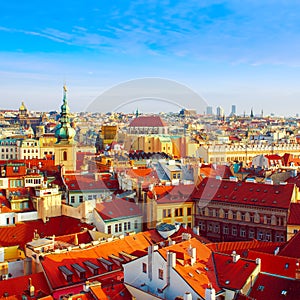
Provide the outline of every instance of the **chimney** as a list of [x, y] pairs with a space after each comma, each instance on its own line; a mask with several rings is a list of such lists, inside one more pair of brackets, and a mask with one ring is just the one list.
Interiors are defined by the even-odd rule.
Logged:
[[148, 277], [151, 282], [152, 280], [152, 275], [153, 261], [154, 257], [153, 256], [154, 251], [158, 250], [158, 245], [152, 245], [148, 246]]
[[233, 259], [234, 264], [235, 263], [238, 262], [239, 258], [240, 260], [240, 255], [235, 253], [237, 252], [235, 251], [233, 251], [231, 255]]
[[191, 258], [191, 266], [193, 266], [196, 262], [196, 255], [197, 251], [196, 248], [190, 246], [188, 249], [188, 254]]
[[216, 300], [215, 289], [210, 285], [212, 284], [209, 284], [205, 291], [205, 300]]
[[29, 282], [28, 287], [30, 297], [34, 297], [35, 293], [35, 288], [32, 284], [32, 280], [33, 279], [29, 278]]
[[172, 269], [176, 267], [176, 253], [174, 252], [168, 251], [167, 254], [167, 285], [165, 286], [169, 286], [170, 285], [170, 281], [171, 273]]
[[186, 292], [184, 295], [183, 299], [186, 300], [192, 300], [192, 294], [190, 292]]

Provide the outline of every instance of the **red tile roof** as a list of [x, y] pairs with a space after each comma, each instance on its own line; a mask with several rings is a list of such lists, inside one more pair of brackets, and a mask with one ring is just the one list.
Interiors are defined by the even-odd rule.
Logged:
[[197, 188], [192, 196], [193, 199], [199, 199], [204, 204], [210, 201], [215, 201], [227, 203], [233, 203], [245, 205], [274, 207], [288, 209], [293, 198], [294, 188], [294, 184], [280, 185], [270, 185], [262, 183], [240, 182], [236, 182], [224, 180], [219, 180], [211, 178], [205, 178], [197, 187]]
[[142, 214], [139, 208], [135, 203], [127, 201], [128, 200], [114, 198], [112, 201], [104, 202], [96, 204], [96, 210], [99, 214], [103, 220], [107, 220], [125, 218], [137, 216], [141, 216]]
[[277, 300], [281, 300], [283, 299], [288, 300], [292, 300], [299, 299], [300, 284], [300, 280], [292, 280], [275, 276], [264, 274], [259, 274], [259, 275], [252, 288], [248, 297], [252, 297], [253, 299], [262, 300], [268, 299]]
[[[85, 249], [79, 250], [75, 250], [64, 253], [56, 254], [50, 254], [44, 257], [42, 261], [42, 266], [53, 289], [56, 289], [60, 287], [65, 287], [80, 282], [79, 277], [74, 273], [72, 283], [68, 283], [58, 268], [60, 266], [64, 265], [70, 270], [72, 270], [71, 264], [77, 263], [84, 268], [83, 261], [89, 260], [100, 267], [99, 274], [104, 274], [108, 272], [96, 259], [102, 257], [111, 261], [109, 255], [113, 254], [119, 256], [120, 251], [124, 251], [129, 254], [136, 253], [137, 250], [145, 250], [152, 243], [141, 233], [130, 236], [127, 236], [122, 239], [116, 240]], [[88, 278], [92, 276], [92, 273], [87, 268], [86, 277]], [[113, 270], [118, 270], [120, 267], [113, 263]]]
[[234, 176], [233, 175], [229, 167], [224, 165], [218, 165], [206, 164], [202, 164], [200, 168], [200, 176], [205, 177], [211, 177], [215, 178], [216, 176], [220, 176], [223, 178], [227, 178], [227, 180], [230, 176]]
[[169, 203], [176, 203], [191, 202], [193, 201], [190, 197], [193, 192], [195, 187], [194, 184], [189, 185], [185, 185], [179, 184], [181, 185], [171, 186], [154, 186], [152, 191], [148, 191], [148, 196], [149, 198], [153, 198], [155, 193], [157, 198], [157, 202], [158, 204]]
[[[167, 251], [176, 252], [177, 261], [176, 266], [176, 270], [179, 275], [200, 295], [204, 298], [205, 296], [205, 290], [210, 283], [217, 293], [221, 290], [217, 282], [217, 279], [214, 268], [214, 263], [211, 250], [193, 237], [192, 239], [170, 246], [159, 249], [159, 253], [163, 256], [166, 261], [167, 257]], [[196, 263], [192, 266], [188, 263], [178, 261], [178, 257], [184, 260], [189, 260], [190, 256], [187, 254], [190, 247], [196, 248]]]
[[276, 248], [284, 245], [284, 243], [276, 242], [278, 243], [272, 242], [266, 242], [260, 241], [253, 239], [255, 240], [247, 241], [226, 242], [212, 243], [206, 245], [213, 251], [230, 254], [234, 251], [239, 254], [243, 256], [244, 256], [243, 253], [248, 250], [254, 250], [260, 252], [268, 253], [273, 254]]
[[18, 277], [13, 278], [6, 280], [1, 280], [0, 282], [0, 299], [6, 299], [5, 297], [1, 297], [5, 292], [7, 292], [9, 296], [15, 296], [15, 299], [21, 299], [23, 294], [26, 294], [25, 291], [28, 290], [29, 278], [31, 278], [31, 282], [32, 284], [35, 288], [35, 296], [40, 295], [38, 298], [45, 296], [50, 294], [50, 290], [43, 272], [39, 272], [41, 273], [37, 273], [29, 275]]
[[294, 235], [287, 243], [282, 249], [279, 253], [279, 255], [284, 256], [298, 258], [300, 258], [300, 231]]
[[233, 258], [231, 255], [227, 255], [218, 253], [214, 253], [214, 259], [219, 286], [224, 288], [238, 290], [242, 289], [245, 284], [250, 276], [255, 270], [258, 267], [254, 260], [244, 259], [240, 258], [237, 262], [233, 263]]
[[271, 274], [276, 274], [282, 276], [293, 278], [297, 277], [296, 276], [296, 269], [299, 268], [295, 265], [298, 263], [298, 259], [281, 256], [272, 254], [264, 253], [250, 250], [248, 253], [247, 257], [254, 260], [257, 258], [261, 258], [261, 272], [265, 272]]
[[288, 225], [300, 225], [300, 203], [291, 203], [290, 208], [290, 210], [288, 218]]
[[65, 175], [65, 182], [67, 185], [69, 190], [72, 191], [84, 191], [101, 190], [105, 189], [116, 190], [119, 188], [118, 181], [115, 179], [105, 178], [105, 177], [100, 179], [96, 181], [93, 177], [89, 176], [79, 175]]
[[129, 127], [166, 127], [167, 125], [162, 119], [160, 116], [141, 116], [134, 119], [130, 122]]
[[93, 240], [88, 231], [81, 231], [83, 232], [74, 233], [66, 235], [58, 236], [55, 237], [55, 241], [63, 242], [66, 243], [74, 245], [78, 242], [78, 244], [85, 243], [83, 244], [89, 243]]
[[41, 237], [51, 236], [53, 235], [57, 236], [64, 235], [72, 233], [80, 232], [82, 228], [92, 229], [94, 227], [87, 224], [81, 223], [81, 221], [77, 219], [65, 216], [57, 217], [50, 218], [48, 222], [45, 223], [41, 220], [29, 221], [22, 223], [18, 223], [12, 226], [2, 226], [0, 229], [0, 245], [3, 247], [18, 245], [22, 248], [24, 248], [25, 244], [33, 240], [34, 231], [36, 230]]

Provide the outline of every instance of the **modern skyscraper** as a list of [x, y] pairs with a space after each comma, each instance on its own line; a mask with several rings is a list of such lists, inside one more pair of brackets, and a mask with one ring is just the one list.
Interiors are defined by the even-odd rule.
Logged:
[[212, 106], [207, 106], [206, 109], [206, 115], [213, 115], [213, 110]]
[[217, 112], [217, 116], [218, 118], [222, 118], [224, 115], [224, 109], [220, 106], [218, 106], [216, 110]]
[[232, 105], [231, 110], [231, 115], [236, 115], [236, 105]]

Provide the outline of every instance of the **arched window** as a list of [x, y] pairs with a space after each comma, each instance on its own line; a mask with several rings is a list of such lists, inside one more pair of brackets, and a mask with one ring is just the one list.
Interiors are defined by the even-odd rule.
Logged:
[[64, 151], [63, 154], [63, 160], [66, 161], [67, 159], [67, 151]]

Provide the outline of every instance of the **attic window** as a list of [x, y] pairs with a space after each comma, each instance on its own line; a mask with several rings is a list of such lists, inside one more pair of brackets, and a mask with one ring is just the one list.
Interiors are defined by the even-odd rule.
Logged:
[[245, 197], [244, 200], [245, 201], [247, 201], [249, 199]]
[[131, 211], [133, 211], [133, 208], [131, 207], [128, 209]]
[[259, 291], [263, 291], [264, 290], [264, 286], [263, 285], [259, 285], [257, 289]]
[[236, 196], [233, 196], [232, 199], [235, 200], [236, 198]]
[[112, 211], [109, 211], [108, 214], [111, 215], [113, 214]]
[[229, 187], [226, 185], [224, 185], [223, 188], [226, 189]]
[[273, 204], [277, 204], [277, 201], [275, 200], [274, 199]]
[[280, 194], [278, 193], [281, 191], [277, 190], [275, 192], [276, 194]]
[[93, 186], [93, 183], [89, 183], [89, 186]]
[[231, 282], [228, 280], [226, 280], [225, 283], [227, 285]]
[[72, 182], [71, 187], [75, 187], [75, 184], [73, 183]]
[[288, 269], [289, 267], [289, 263], [286, 263], [285, 265], [285, 269]]
[[253, 191], [253, 188], [250, 188], [250, 191]]
[[265, 193], [267, 193], [269, 191], [265, 189], [264, 192]]
[[286, 290], [282, 290], [281, 292], [281, 296], [282, 295], [286, 296], [287, 295], [287, 291]]
[[257, 189], [257, 192], [260, 192], [260, 189]]

